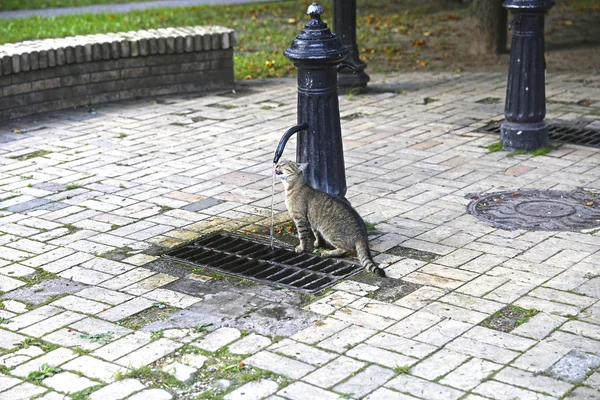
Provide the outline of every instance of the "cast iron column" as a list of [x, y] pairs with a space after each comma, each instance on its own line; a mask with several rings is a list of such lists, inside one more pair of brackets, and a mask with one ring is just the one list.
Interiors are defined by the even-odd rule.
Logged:
[[548, 128], [544, 119], [546, 112], [545, 85], [544, 32], [544, 22], [545, 14], [555, 3], [550, 0], [506, 0], [503, 5], [514, 14], [514, 18], [509, 25], [513, 31], [510, 56], [510, 62], [505, 109], [506, 122], [501, 125], [501, 138], [504, 148], [509, 151], [522, 150], [530, 151], [549, 145]]
[[298, 70], [298, 123], [308, 123], [308, 130], [298, 132], [296, 161], [309, 164], [304, 173], [309, 185], [339, 198], [344, 198], [346, 191], [346, 183], [338, 99], [337, 68], [341, 61], [347, 56], [348, 52], [339, 39], [320, 18], [324, 8], [314, 2], [306, 11], [312, 18], [283, 54], [294, 63]]
[[352, 68], [343, 68], [338, 73], [338, 82], [340, 87], [350, 87], [365, 88], [370, 78], [364, 71], [367, 64], [360, 60], [356, 37], [356, 0], [334, 0], [334, 32], [340, 37], [342, 44], [350, 51], [348, 56], [343, 62]]

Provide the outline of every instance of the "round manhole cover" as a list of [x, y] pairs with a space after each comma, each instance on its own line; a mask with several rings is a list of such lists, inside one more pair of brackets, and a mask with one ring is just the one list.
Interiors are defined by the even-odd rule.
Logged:
[[600, 198], [578, 191], [574, 192], [556, 191], [543, 191], [531, 190], [529, 191], [501, 192], [479, 197], [474, 197], [467, 207], [469, 213], [481, 220], [490, 223], [494, 226], [507, 229], [518, 229], [556, 231], [578, 231], [600, 227]]

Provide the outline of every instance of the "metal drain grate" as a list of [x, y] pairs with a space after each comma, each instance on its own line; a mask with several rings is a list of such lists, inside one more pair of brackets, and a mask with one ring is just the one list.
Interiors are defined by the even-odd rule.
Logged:
[[[565, 123], [558, 123], [548, 122], [549, 139], [556, 142], [583, 145], [595, 147], [600, 147], [600, 129], [585, 128], [581, 128]], [[503, 121], [498, 122], [493, 122], [477, 130], [478, 132], [487, 133], [500, 134], [500, 126]]]
[[340, 280], [355, 274], [364, 269], [360, 265], [347, 261], [322, 257], [309, 253], [297, 254], [292, 250], [278, 246], [270, 247], [270, 245], [251, 240], [245, 237], [227, 233], [215, 233], [165, 253], [164, 257], [195, 266], [205, 267], [223, 273], [265, 283], [269, 283], [294, 290], [309, 293], [314, 293], [331, 286]]

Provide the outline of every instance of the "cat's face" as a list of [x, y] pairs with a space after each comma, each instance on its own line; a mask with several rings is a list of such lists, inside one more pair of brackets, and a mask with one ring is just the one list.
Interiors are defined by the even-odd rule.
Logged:
[[287, 187], [287, 186], [297, 179], [302, 177], [302, 171], [306, 168], [307, 164], [299, 164], [289, 161], [284, 161], [279, 163], [275, 167], [275, 173], [277, 177], [281, 179], [283, 184]]

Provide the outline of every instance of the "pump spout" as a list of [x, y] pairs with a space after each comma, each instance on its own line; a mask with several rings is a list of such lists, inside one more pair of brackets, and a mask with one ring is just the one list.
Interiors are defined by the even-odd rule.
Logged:
[[281, 157], [287, 142], [292, 135], [300, 131], [307, 130], [309, 126], [306, 122], [295, 126], [286, 131], [282, 137], [276, 150], [275, 155], [273, 160], [274, 164], [278, 163], [278, 162]]

